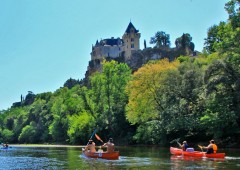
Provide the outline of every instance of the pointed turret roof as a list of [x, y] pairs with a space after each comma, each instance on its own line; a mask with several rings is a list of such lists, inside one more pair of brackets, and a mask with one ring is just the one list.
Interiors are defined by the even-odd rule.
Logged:
[[95, 46], [96, 44], [97, 46], [99, 42], [98, 41], [97, 39]]
[[130, 33], [130, 31], [133, 27], [134, 33], [138, 33], [140, 31], [136, 29], [131, 22], [130, 22], [125, 32], [126, 33]]

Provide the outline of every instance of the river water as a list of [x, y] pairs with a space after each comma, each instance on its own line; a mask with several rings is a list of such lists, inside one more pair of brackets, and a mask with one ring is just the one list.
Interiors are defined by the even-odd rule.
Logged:
[[111, 161], [107, 160], [86, 158], [82, 155], [80, 147], [32, 147], [12, 146], [12, 148], [5, 150], [1, 149], [0, 154], [0, 169], [7, 170], [39, 170], [43, 169], [56, 170], [66, 169], [75, 170], [122, 170], [120, 169], [129, 170], [165, 170], [184, 169], [188, 170], [197, 169], [199, 170], [204, 169], [204, 170], [209, 169], [213, 170], [224, 169], [235, 170], [240, 169], [240, 149], [228, 149], [218, 151], [220, 152], [225, 152], [227, 156], [223, 159], [219, 159], [199, 158], [201, 159], [188, 158], [180, 156], [172, 156], [170, 153], [169, 148], [153, 147], [115, 147], [120, 153], [120, 159]]

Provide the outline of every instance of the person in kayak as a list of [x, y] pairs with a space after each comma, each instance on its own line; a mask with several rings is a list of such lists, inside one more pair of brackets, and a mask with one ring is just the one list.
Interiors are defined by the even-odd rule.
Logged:
[[217, 145], [216, 145], [214, 140], [210, 140], [210, 143], [207, 147], [203, 146], [202, 147], [203, 149], [207, 149], [206, 154], [209, 154], [216, 153], [218, 148]]
[[7, 144], [2, 144], [4, 149], [8, 149], [8, 144], [6, 143]]
[[107, 147], [107, 151], [105, 152], [110, 153], [114, 152], [115, 144], [114, 146], [113, 140], [111, 137], [107, 143], [103, 143], [105, 144], [101, 146], [106, 147]]
[[96, 152], [95, 145], [95, 143], [90, 139], [87, 145], [84, 150], [85, 151], [91, 150], [89, 151], [91, 152]]
[[183, 141], [183, 144], [181, 146], [182, 150], [185, 151], [186, 151], [186, 150], [189, 146], [188, 147], [187, 141]]

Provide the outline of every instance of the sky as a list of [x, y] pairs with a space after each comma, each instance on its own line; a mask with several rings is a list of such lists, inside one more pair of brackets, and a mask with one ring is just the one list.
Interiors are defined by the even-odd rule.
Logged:
[[204, 40], [207, 36], [207, 30], [212, 26], [217, 24], [221, 21], [227, 21], [228, 16], [224, 8], [224, 4], [229, 0], [120, 0], [45, 0], [0, 0], [0, 110], [7, 109], [11, 107], [14, 102], [19, 102], [21, 95], [26, 96], [30, 90], [35, 94], [47, 92], [53, 92], [60, 88], [70, 78], [82, 80], [84, 78], [88, 64], [91, 59], [90, 53], [93, 45], [98, 40], [114, 37], [122, 37], [130, 21], [141, 34], [140, 46], [141, 50], [145, 39], [148, 47], [152, 46], [149, 42], [156, 32], [163, 31], [170, 35], [171, 46], [174, 47], [175, 39], [179, 37], [184, 33], [188, 33], [192, 36], [192, 40], [195, 45], [195, 50], [202, 51], [204, 44]]

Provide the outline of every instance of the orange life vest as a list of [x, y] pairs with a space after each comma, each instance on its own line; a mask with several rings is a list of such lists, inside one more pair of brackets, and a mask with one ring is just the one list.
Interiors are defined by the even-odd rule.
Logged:
[[216, 153], [218, 148], [216, 144], [212, 144], [213, 149], [214, 153]]

